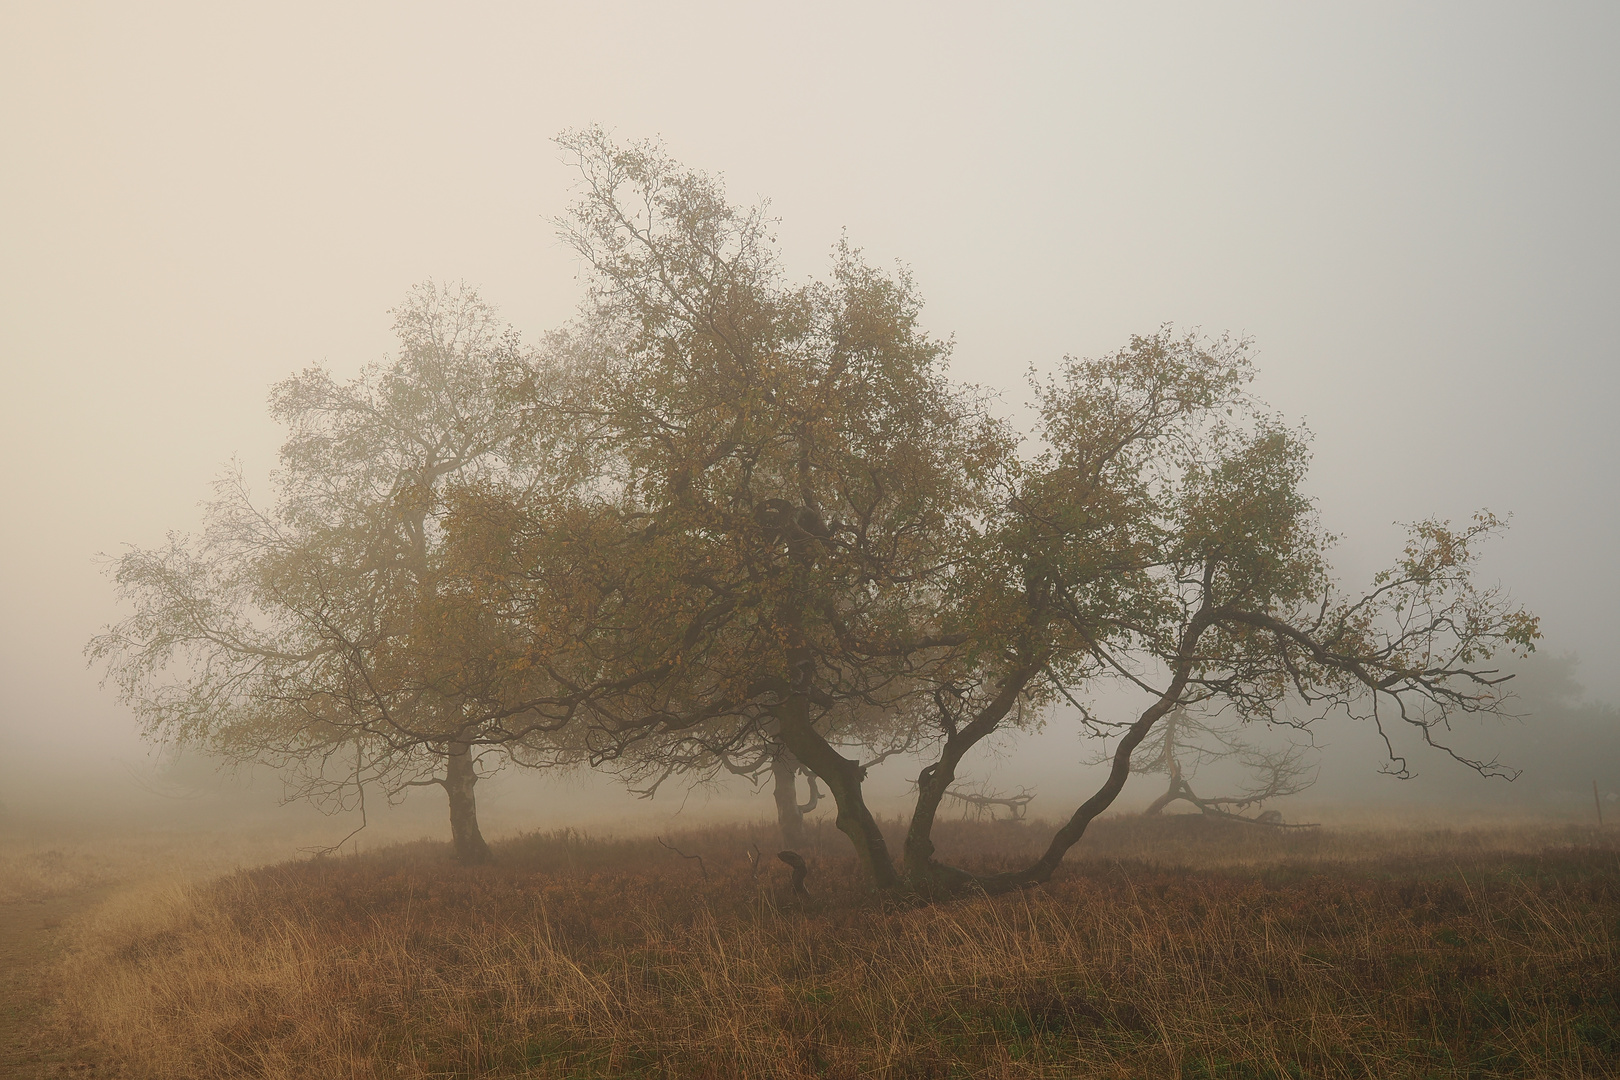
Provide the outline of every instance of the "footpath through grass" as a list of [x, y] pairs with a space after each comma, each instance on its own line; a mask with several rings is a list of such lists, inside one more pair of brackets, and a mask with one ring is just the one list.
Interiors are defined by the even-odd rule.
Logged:
[[109, 825], [14, 817], [0, 819], [0, 1077], [10, 1080], [65, 1076], [125, 1076], [129, 1064], [105, 1054], [96, 1029], [63, 1022], [62, 1009], [52, 1006], [72, 989], [63, 982], [63, 958], [83, 947], [86, 922], [100, 919], [109, 904], [128, 910], [152, 910], [151, 897], [180, 895], [186, 883], [209, 880], [234, 867], [282, 859], [297, 850], [298, 837], [259, 826], [190, 830], [153, 828], [126, 821]]
[[[82, 930], [64, 967], [59, 1022], [94, 1034], [120, 1072], [143, 1077], [1277, 1077], [1616, 1076], [1620, 1065], [1620, 856], [1589, 830], [1285, 833], [1188, 818], [1102, 822], [1053, 884], [1018, 895], [921, 906], [877, 900], [864, 890], [837, 834], [820, 834], [808, 903], [792, 901], [765, 830], [720, 829], [668, 838], [697, 864], [649, 840], [593, 840], [571, 833], [523, 837], [498, 845], [495, 866], [458, 868], [440, 845], [407, 845], [366, 855], [281, 864], [110, 906]], [[987, 868], [1018, 856], [1041, 840], [1041, 825], [958, 825], [944, 830], [942, 850]], [[767, 854], [756, 876], [746, 853], [756, 840]]]

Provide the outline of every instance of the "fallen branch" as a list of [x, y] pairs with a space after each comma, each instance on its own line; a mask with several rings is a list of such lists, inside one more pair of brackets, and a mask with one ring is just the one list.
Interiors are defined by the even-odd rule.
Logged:
[[1020, 788], [1018, 792], [1009, 795], [981, 787], [978, 791], [957, 787], [947, 789], [946, 796], [962, 804], [964, 808], [964, 817], [971, 815], [974, 820], [982, 820], [988, 814], [991, 820], [997, 820], [996, 811], [1003, 808], [1009, 812], [1011, 820], [1022, 820], [1025, 816], [1029, 805], [1035, 797], [1035, 792], [1028, 788]]
[[1280, 812], [1273, 810], [1266, 811], [1254, 817], [1250, 817], [1239, 813], [1220, 809], [1214, 806], [1196, 802], [1204, 816], [1219, 818], [1281, 829], [1312, 829], [1320, 827], [1319, 823], [1287, 823], [1283, 821]]

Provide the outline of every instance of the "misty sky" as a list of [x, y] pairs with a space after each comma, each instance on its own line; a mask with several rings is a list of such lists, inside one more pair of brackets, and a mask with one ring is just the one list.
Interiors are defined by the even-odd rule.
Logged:
[[567, 319], [581, 295], [577, 266], [549, 223], [570, 202], [570, 174], [551, 139], [561, 128], [600, 122], [626, 140], [660, 134], [680, 161], [723, 174], [736, 201], [769, 197], [793, 274], [821, 272], [842, 229], [875, 261], [912, 267], [934, 332], [956, 336], [955, 371], [1021, 401], [1024, 372], [1070, 353], [1097, 354], [1164, 323], [1252, 335], [1260, 349], [1260, 396], [1317, 434], [1312, 486], [1352, 583], [1395, 556], [1403, 520], [1489, 508], [1515, 517], [1486, 567], [1543, 617], [1548, 649], [1581, 654], [1580, 678], [1597, 697], [1620, 699], [1620, 584], [1616, 409], [1620, 401], [1620, 5], [1379, 4], [1332, 5], [650, 5], [6, 5], [0, 9], [0, 436], [6, 467], [0, 474], [0, 786], [53, 744], [91, 757], [133, 754], [132, 724], [83, 664], [81, 646], [117, 613], [94, 556], [197, 526], [199, 501], [233, 454], [263, 490], [280, 439], [264, 408], [270, 383], [315, 362], [347, 375], [389, 350], [389, 310], [421, 279], [469, 280], [531, 337]]

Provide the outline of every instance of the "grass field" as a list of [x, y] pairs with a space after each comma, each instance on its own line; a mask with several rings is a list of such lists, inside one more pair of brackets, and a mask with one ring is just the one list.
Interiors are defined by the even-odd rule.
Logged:
[[[1189, 817], [1101, 821], [1052, 884], [1014, 896], [921, 906], [877, 899], [862, 888], [841, 836], [819, 832], [807, 902], [793, 899], [765, 828], [719, 828], [667, 838], [688, 860], [650, 839], [595, 839], [572, 833], [521, 836], [498, 844], [496, 865], [467, 869], [449, 862], [444, 846], [426, 842], [119, 891], [80, 922], [53, 972], [53, 1030], [95, 1045], [93, 1075], [141, 1077], [1333, 1077], [1618, 1076], [1620, 1063], [1620, 853], [1592, 830], [1549, 826], [1448, 831], [1368, 830], [1275, 831]], [[941, 850], [970, 866], [997, 867], [1038, 845], [1041, 825], [958, 823], [940, 827]], [[767, 854], [755, 875], [746, 852], [756, 841]]]

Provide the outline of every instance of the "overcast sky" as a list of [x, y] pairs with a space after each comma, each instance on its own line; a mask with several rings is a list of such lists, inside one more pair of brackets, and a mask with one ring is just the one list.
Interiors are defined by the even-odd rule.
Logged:
[[1317, 434], [1313, 485], [1348, 580], [1362, 579], [1399, 549], [1398, 521], [1488, 508], [1515, 516], [1486, 569], [1543, 616], [1548, 649], [1580, 652], [1580, 677], [1597, 697], [1620, 698], [1617, 434], [1620, 286], [1620, 4], [1373, 4], [1335, 5], [436, 4], [88, 5], [7, 3], [0, 11], [0, 432], [0, 785], [51, 743], [104, 757], [130, 753], [132, 724], [81, 660], [82, 644], [117, 612], [94, 555], [195, 527], [211, 481], [234, 454], [262, 478], [280, 441], [264, 407], [271, 382], [315, 362], [347, 375], [390, 348], [388, 309], [423, 278], [474, 282], [531, 336], [566, 319], [581, 296], [576, 264], [549, 224], [570, 202], [570, 175], [551, 139], [564, 127], [600, 123], [627, 139], [661, 135], [678, 160], [724, 175], [734, 199], [770, 198], [792, 273], [819, 273], [842, 230], [874, 260], [913, 268], [933, 331], [956, 336], [955, 370], [1020, 400], [1025, 369], [1111, 349], [1165, 322], [1253, 336], [1263, 371], [1258, 393]]

